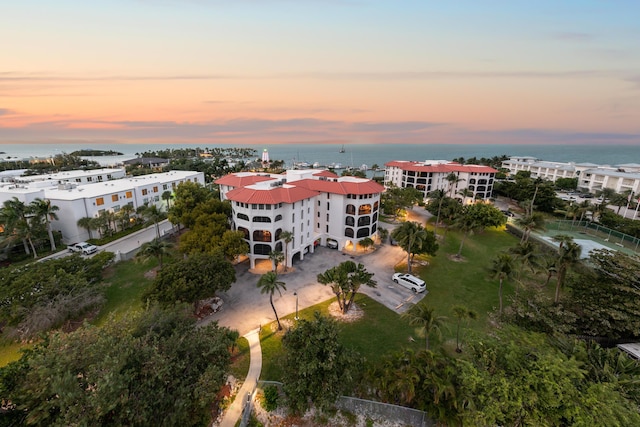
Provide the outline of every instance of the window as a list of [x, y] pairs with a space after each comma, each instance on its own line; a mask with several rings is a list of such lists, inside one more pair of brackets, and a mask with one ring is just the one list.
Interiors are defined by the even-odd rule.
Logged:
[[142, 189], [142, 195], [146, 195], [148, 194], [148, 190], [146, 189]]
[[101, 196], [100, 198], [96, 198], [95, 203], [98, 206], [104, 205], [104, 200]]
[[319, 208], [321, 205], [321, 204], [320, 200], [318, 200], [317, 205]]
[[368, 216], [358, 217], [358, 226], [365, 226], [370, 225], [370, 217]]
[[98, 176], [97, 177], [98, 181], [101, 182], [103, 181], [103, 177], [100, 175]]
[[253, 233], [253, 241], [264, 242], [271, 242], [271, 232], [267, 230], [255, 230]]
[[118, 195], [116, 194], [115, 194], [111, 196], [112, 202], [117, 202], [119, 199]]
[[87, 182], [92, 182], [93, 181], [92, 177], [87, 177]]
[[254, 218], [253, 216], [252, 222], [270, 223], [271, 221], [272, 220], [268, 217], [260, 216], [255, 216]]
[[331, 203], [327, 202], [327, 210], [330, 210], [330, 204]]
[[354, 237], [354, 232], [353, 228], [346, 227], [344, 233], [346, 237]]
[[350, 204], [346, 206], [346, 214], [353, 215], [355, 214], [355, 206], [351, 204]]
[[158, 192], [158, 187], [156, 186], [153, 187], [153, 192], [156, 193]]
[[168, 189], [168, 185], [167, 184], [163, 184], [163, 190], [167, 190]]
[[244, 239], [249, 240], [249, 230], [243, 227], [238, 227], [237, 230], [242, 232], [244, 235]]
[[318, 210], [317, 214], [317, 218], [320, 218], [320, 213]]
[[237, 216], [238, 219], [240, 219], [244, 220], [249, 221], [249, 219], [248, 215], [242, 213], [238, 213]]
[[370, 204], [366, 204], [359, 207], [358, 212], [359, 215], [366, 215], [371, 213], [371, 206]]
[[275, 239], [276, 241], [280, 240], [282, 231], [283, 230], [279, 228], [278, 230], [277, 228], [275, 235]]
[[114, 213], [115, 212], [119, 212], [121, 208], [120, 207], [119, 205], [116, 205], [112, 207]]
[[367, 227], [363, 228], [358, 229], [357, 236], [358, 238], [365, 237], [369, 236], [369, 228]]
[[126, 194], [126, 198], [128, 199], [132, 198], [132, 193], [131, 191], [127, 191]]
[[353, 226], [355, 225], [355, 221], [353, 216], [349, 216], [345, 217], [345, 225], [349, 226]]
[[282, 219], [282, 215], [278, 214], [277, 216], [276, 214], [275, 221], [278, 222], [276, 221], [281, 221]]
[[255, 244], [253, 250], [254, 248], [253, 253], [257, 255], [268, 255], [271, 253], [272, 249], [270, 245], [262, 244]]

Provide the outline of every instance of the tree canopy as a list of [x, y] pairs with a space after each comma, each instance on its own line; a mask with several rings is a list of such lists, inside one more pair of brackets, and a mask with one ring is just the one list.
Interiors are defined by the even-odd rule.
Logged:
[[150, 289], [144, 294], [143, 298], [155, 300], [164, 306], [170, 306], [180, 302], [189, 303], [196, 305], [198, 301], [215, 296], [218, 291], [227, 291], [235, 280], [235, 270], [229, 261], [219, 254], [214, 255], [208, 254], [195, 254], [167, 265], [159, 272]]
[[14, 425], [57, 426], [105, 425], [156, 426], [198, 426], [210, 423], [211, 408], [217, 393], [226, 381], [226, 372], [230, 362], [229, 349], [233, 342], [229, 331], [214, 324], [203, 327], [195, 327], [194, 321], [178, 310], [166, 311], [153, 308], [147, 311], [118, 320], [112, 319], [100, 327], [87, 325], [69, 334], [58, 333], [50, 336], [31, 350], [27, 350], [20, 360], [0, 369], [0, 397], [7, 406], [3, 418], [12, 420]]

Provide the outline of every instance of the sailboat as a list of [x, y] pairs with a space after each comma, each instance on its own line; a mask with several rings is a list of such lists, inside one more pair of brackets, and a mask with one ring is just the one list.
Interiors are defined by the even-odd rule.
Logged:
[[341, 148], [339, 151], [339, 153], [345, 153], [345, 149], [343, 144]]

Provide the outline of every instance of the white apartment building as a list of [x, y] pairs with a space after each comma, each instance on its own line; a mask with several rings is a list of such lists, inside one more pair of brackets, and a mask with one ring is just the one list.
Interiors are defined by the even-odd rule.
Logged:
[[640, 190], [640, 165], [633, 163], [615, 166], [599, 165], [591, 163], [555, 162], [541, 161], [531, 157], [525, 156], [521, 157], [512, 157], [508, 160], [503, 162], [502, 166], [509, 170], [509, 174], [515, 174], [520, 171], [529, 171], [532, 178], [540, 178], [554, 181], [559, 178], [578, 178], [578, 188], [584, 191], [597, 192], [605, 188], [609, 188], [619, 193], [630, 191], [637, 195]]
[[[339, 177], [327, 170], [291, 170], [282, 175], [247, 172], [229, 174], [215, 181], [220, 187], [221, 199], [232, 202], [233, 229], [243, 232], [250, 249], [249, 256], [251, 268], [255, 267], [256, 260], [267, 259], [273, 250], [286, 252], [289, 266], [294, 259], [303, 259], [306, 253], [313, 253], [316, 245], [326, 245], [328, 240], [335, 241], [340, 250], [346, 247], [354, 247], [364, 238], [373, 238], [377, 235], [380, 203], [380, 196], [385, 188], [371, 180], [354, 177]], [[285, 250], [281, 234], [284, 230], [293, 233], [293, 239]]]
[[[488, 166], [476, 165], [464, 165], [443, 160], [429, 160], [425, 161], [392, 161], [385, 164], [385, 172], [384, 183], [387, 188], [393, 185], [403, 188], [415, 188], [421, 192], [426, 200], [429, 193], [435, 190], [442, 190], [446, 192], [452, 197], [464, 200], [484, 200], [491, 197], [496, 170]], [[457, 176], [458, 181], [451, 186], [450, 182], [446, 179], [451, 172]], [[460, 194], [464, 190], [469, 190], [469, 196], [465, 197]]]
[[[16, 183], [0, 183], [0, 202], [16, 197], [24, 203], [29, 203], [37, 198], [50, 200], [51, 204], [60, 208], [56, 213], [59, 219], [52, 221], [52, 229], [61, 232], [65, 244], [90, 239], [88, 232], [77, 225], [78, 220], [84, 217], [96, 217], [103, 211], [117, 212], [126, 204], [131, 205], [134, 210], [143, 205], [152, 203], [161, 207], [163, 203], [161, 196], [164, 191], [172, 191], [182, 182], [194, 182], [202, 184], [205, 182], [203, 173], [190, 171], [176, 171], [116, 179], [107, 177], [107, 175], [97, 175], [89, 171], [74, 171], [80, 173], [68, 175], [73, 179], [52, 185], [50, 180]], [[87, 177], [103, 176], [102, 182], [87, 183]], [[81, 177], [80, 172], [90, 173]]]

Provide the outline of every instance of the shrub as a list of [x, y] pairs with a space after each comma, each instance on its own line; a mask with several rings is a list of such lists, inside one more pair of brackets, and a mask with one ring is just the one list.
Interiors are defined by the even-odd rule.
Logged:
[[263, 406], [266, 411], [270, 412], [278, 408], [279, 393], [278, 388], [273, 385], [269, 385], [264, 390], [264, 397]]

